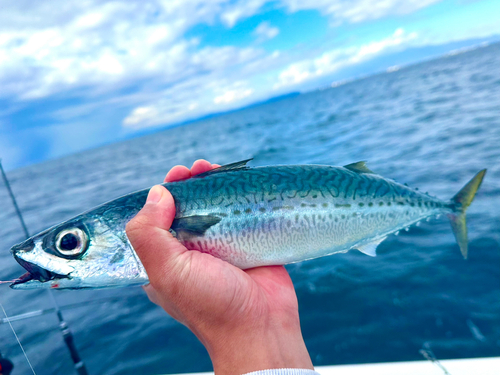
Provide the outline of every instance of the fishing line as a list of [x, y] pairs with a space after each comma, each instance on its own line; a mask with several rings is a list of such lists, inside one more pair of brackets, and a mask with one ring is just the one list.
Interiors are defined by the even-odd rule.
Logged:
[[451, 375], [435, 356], [427, 342], [423, 346], [427, 348], [419, 350], [419, 353], [425, 358], [433, 363], [437, 366], [442, 370], [443, 370], [445, 375]]
[[36, 375], [36, 373], [25, 351], [12, 325], [12, 324], [8, 318], [7, 314], [1, 302], [0, 301], [0, 306], [2, 309], [5, 316], [14, 335], [25, 357], [34, 375]]

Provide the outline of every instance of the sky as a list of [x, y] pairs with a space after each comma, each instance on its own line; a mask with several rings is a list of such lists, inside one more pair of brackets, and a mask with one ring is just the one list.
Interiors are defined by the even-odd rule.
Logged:
[[287, 93], [309, 91], [375, 72], [400, 63], [412, 63], [438, 53], [445, 53], [461, 45], [500, 40], [500, 2], [496, 0], [251, 0], [149, 0], [109, 1], [87, 0], [74, 1], [0, 0], [0, 157], [6, 169], [12, 169], [125, 139], [211, 114], [232, 110]]

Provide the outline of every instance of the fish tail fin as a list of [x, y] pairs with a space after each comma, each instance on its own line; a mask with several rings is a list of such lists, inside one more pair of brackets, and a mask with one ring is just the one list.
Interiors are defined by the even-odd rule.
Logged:
[[468, 245], [466, 221], [466, 210], [473, 200], [476, 193], [479, 188], [486, 173], [486, 169], [482, 169], [451, 199], [451, 203], [454, 207], [454, 212], [449, 214], [448, 214], [454, 235], [464, 258], [467, 259], [468, 251]]

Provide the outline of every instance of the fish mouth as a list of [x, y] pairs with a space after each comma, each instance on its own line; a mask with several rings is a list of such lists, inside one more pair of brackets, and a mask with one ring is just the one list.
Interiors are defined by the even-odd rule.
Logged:
[[23, 267], [28, 271], [10, 284], [10, 287], [26, 283], [32, 280], [38, 281], [42, 283], [52, 280], [66, 278], [70, 277], [67, 275], [63, 275], [53, 272], [47, 270], [37, 265], [30, 262], [24, 260], [18, 257], [15, 257], [16, 261]]

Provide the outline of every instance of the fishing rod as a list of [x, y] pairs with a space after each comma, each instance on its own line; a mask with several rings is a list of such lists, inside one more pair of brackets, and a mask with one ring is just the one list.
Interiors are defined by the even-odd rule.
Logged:
[[[68, 325], [64, 319], [62, 313], [54, 296], [52, 290], [48, 289], [47, 290], [54, 305], [53, 309], [57, 316], [59, 321], [59, 328], [62, 334], [65, 343], [70, 353], [70, 355], [74, 364], [74, 369], [78, 375], [88, 375], [88, 373], [84, 363], [79, 354], [75, 345], [73, 335]], [[2, 162], [0, 158], [0, 169], [3, 179], [12, 201], [24, 232], [26, 239], [30, 238], [30, 235], [12, 190], [8, 179], [3, 168]]]

